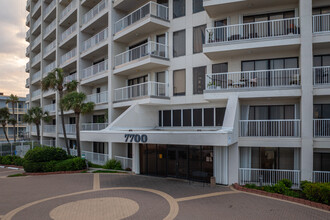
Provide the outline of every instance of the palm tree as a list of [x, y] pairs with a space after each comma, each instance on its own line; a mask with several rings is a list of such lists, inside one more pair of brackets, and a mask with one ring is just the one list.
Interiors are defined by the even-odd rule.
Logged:
[[[65, 84], [63, 71], [61, 68], [57, 68], [53, 71], [49, 73], [48, 73], [47, 77], [44, 78], [41, 83], [42, 86], [42, 90], [45, 91], [51, 90], [58, 91], [59, 95], [60, 103], [64, 95], [64, 91], [65, 89], [69, 92], [75, 91], [77, 88], [77, 84], [79, 84], [75, 80], [69, 83]], [[68, 155], [70, 155], [70, 152], [69, 145], [66, 133], [64, 117], [64, 113], [63, 109], [61, 105], [59, 105], [61, 116], [62, 127], [64, 136], [65, 143], [67, 150]]]
[[[6, 105], [7, 104], [11, 103], [12, 107], [12, 115], [13, 113], [12, 119], [13, 119], [15, 120], [11, 120], [11, 124], [13, 125], [14, 133], [14, 142], [16, 142], [16, 128], [17, 120], [15, 118], [15, 106], [19, 101], [19, 99], [17, 95], [14, 95], [12, 93], [6, 101]], [[14, 122], [16, 123], [13, 123]]]
[[69, 110], [73, 110], [75, 115], [76, 125], [76, 133], [77, 149], [78, 157], [81, 157], [80, 138], [80, 115], [83, 114], [87, 114], [92, 112], [95, 104], [92, 102], [85, 102], [86, 96], [84, 93], [79, 92], [73, 92], [66, 94], [61, 101], [61, 106], [62, 106], [64, 110], [68, 111]]
[[2, 108], [0, 108], [0, 122], [2, 126], [4, 134], [8, 143], [10, 142], [8, 137], [6, 129], [7, 123], [10, 117], [9, 109], [6, 107]]
[[33, 107], [29, 109], [26, 114], [23, 115], [23, 121], [29, 124], [33, 124], [32, 123], [36, 125], [37, 133], [37, 137], [40, 142], [40, 127], [41, 121], [49, 122], [51, 119], [48, 112], [43, 112], [42, 108], [38, 107]]

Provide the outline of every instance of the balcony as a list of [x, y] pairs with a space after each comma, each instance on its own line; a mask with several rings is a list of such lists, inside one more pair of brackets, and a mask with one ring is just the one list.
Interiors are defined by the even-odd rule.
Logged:
[[47, 18], [50, 13], [55, 9], [56, 4], [56, 0], [54, 0], [45, 8], [44, 13], [44, 17]]
[[33, 17], [35, 13], [40, 9], [41, 5], [41, 0], [39, 0], [34, 6], [32, 9], [32, 12], [31, 13]]
[[34, 56], [31, 60], [31, 66], [33, 67], [39, 63], [41, 62], [41, 51], [40, 53]]
[[63, 9], [63, 10], [60, 14], [60, 23], [62, 23], [65, 19], [66, 18], [77, 8], [77, 0], [73, 0], [68, 6], [67, 4], [67, 7]]
[[54, 49], [56, 48], [56, 40], [54, 40], [54, 41], [50, 43], [45, 47], [44, 52], [44, 56], [45, 58], [48, 54], [49, 55], [50, 52], [55, 51]]
[[117, 21], [115, 24], [115, 30], [114, 41], [122, 42], [123, 43], [127, 43], [131, 42], [135, 40], [138, 35], [140, 39], [141, 38], [150, 35], [150, 33], [154, 33], [159, 31], [164, 30], [169, 28], [169, 12], [168, 7], [154, 2], [149, 2], [133, 12]]
[[30, 71], [30, 63], [28, 63], [30, 62], [26, 63], [26, 67], [25, 71], [28, 72]]
[[96, 20], [94, 18], [98, 17], [108, 6], [108, 0], [103, 0], [100, 2], [86, 13], [83, 15], [82, 20], [82, 24], [83, 26]]
[[36, 38], [35, 39], [31, 44], [31, 50], [33, 50], [38, 46], [40, 46], [41, 42], [41, 34]]
[[83, 42], [82, 47], [81, 53], [85, 53], [91, 48], [96, 48], [97, 45], [101, 44], [101, 43], [106, 41], [108, 37], [108, 28], [105, 28], [105, 29], [96, 34], [87, 40]]
[[75, 72], [74, 74], [64, 77], [64, 84], [70, 83], [71, 82], [75, 80], [77, 81], [77, 75]]
[[205, 32], [205, 43], [203, 47], [203, 51], [209, 58], [214, 59], [230, 54], [236, 51], [240, 52], [245, 50], [246, 51], [253, 49], [279, 47], [286, 48], [289, 46], [293, 46], [297, 47], [300, 43], [299, 36], [300, 38], [299, 18], [290, 18], [288, 19], [282, 19], [266, 21], [232, 25], [217, 27], [207, 28]]
[[105, 129], [108, 125], [108, 123], [82, 123], [81, 126], [81, 131], [97, 131]]
[[26, 49], [26, 55], [25, 53], [26, 57], [28, 57], [30, 56], [30, 44]]
[[26, 81], [25, 88], [29, 88], [30, 86], [30, 78], [27, 78]]
[[128, 86], [120, 88], [114, 90], [115, 94], [115, 102], [126, 101], [139, 98], [147, 98], [145, 97], [154, 98], [162, 98], [169, 97], [168, 87], [169, 89], [169, 87], [167, 83], [154, 82], [148, 82], [139, 84], [136, 85]]
[[329, 138], [330, 136], [330, 119], [315, 119], [313, 120], [314, 126], [313, 125], [314, 134], [314, 138], [322, 138], [326, 137]]
[[74, 34], [75, 31], [76, 33], [77, 27], [77, 23], [75, 23], [72, 25], [67, 29], [60, 35], [60, 41], [61, 45], [64, 41], [66, 41], [71, 38]]
[[56, 62], [55, 61], [49, 64], [45, 67], [43, 77], [46, 77], [47, 76], [49, 72], [53, 71], [56, 67]]
[[240, 137], [300, 137], [300, 127], [301, 121], [298, 119], [293, 119], [291, 120], [240, 120]]
[[313, 67], [313, 80], [314, 86], [330, 85], [330, 66], [322, 66], [318, 67]]
[[168, 46], [166, 45], [150, 41], [149, 42], [137, 47], [130, 50], [124, 52], [115, 56], [115, 65], [114, 74], [122, 74], [127, 75], [138, 70], [141, 71], [147, 71], [151, 69], [161, 68], [169, 66], [168, 53]]
[[99, 63], [86, 68], [82, 70], [82, 72], [81, 79], [83, 80], [91, 77], [97, 75], [101, 75], [101, 73], [106, 73], [108, 70], [108, 60], [105, 60]]
[[38, 98], [40, 98], [41, 93], [41, 89], [39, 89], [32, 92], [32, 100], [34, 100]]
[[31, 78], [31, 82], [32, 84], [40, 80], [41, 80], [41, 72], [39, 71], [35, 73], [34, 73]]
[[55, 30], [56, 26], [56, 19], [52, 21], [45, 29], [44, 39], [45, 39]]
[[313, 182], [328, 183], [330, 182], [330, 171], [313, 171]]
[[26, 41], [30, 41], [31, 31], [31, 29], [29, 29], [26, 33], [25, 39]]
[[330, 13], [328, 14], [313, 15], [313, 33], [330, 33]]
[[50, 105], [46, 105], [43, 107], [44, 111], [46, 111], [50, 113], [54, 113], [56, 110], [56, 104], [48, 104]]
[[108, 91], [103, 91], [105, 92], [90, 94], [92, 95], [87, 95], [86, 102], [94, 102], [96, 104], [107, 104], [108, 102]]
[[[67, 134], [70, 135], [75, 135], [76, 133], [76, 125], [74, 124], [65, 124], [65, 129]], [[63, 130], [62, 126], [57, 127], [59, 128], [59, 133], [62, 134], [63, 134]]]
[[55, 136], [56, 129], [56, 125], [44, 125], [43, 128], [43, 132], [46, 133], [53, 133]]
[[30, 12], [31, 0], [27, 0], [26, 9], [29, 13]]
[[75, 48], [65, 54], [61, 56], [60, 61], [61, 66], [63, 66], [73, 60], [74, 56], [75, 58], [77, 54], [77, 48]]
[[39, 17], [33, 24], [31, 28], [33, 34], [41, 25], [41, 17]]
[[29, 13], [26, 18], [26, 26], [30, 27], [31, 18], [31, 14]]

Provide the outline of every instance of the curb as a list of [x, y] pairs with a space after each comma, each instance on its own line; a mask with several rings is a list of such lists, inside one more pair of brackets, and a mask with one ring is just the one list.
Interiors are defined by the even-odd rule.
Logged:
[[0, 163], [0, 168], [16, 169], [23, 169], [23, 166], [9, 165], [1, 165]]
[[245, 192], [253, 193], [256, 194], [270, 197], [284, 200], [301, 204], [309, 206], [316, 208], [322, 209], [328, 211], [330, 211], [330, 206], [325, 204], [315, 202], [307, 200], [301, 198], [297, 198], [284, 195], [275, 193], [272, 193], [260, 190], [247, 188], [239, 185], [236, 183], [234, 184], [233, 185], [234, 189]]
[[35, 176], [48, 175], [63, 174], [69, 174], [80, 173], [84, 171], [88, 171], [86, 169], [85, 170], [69, 171], [62, 171], [52, 172], [36, 173], [25, 173], [26, 175]]

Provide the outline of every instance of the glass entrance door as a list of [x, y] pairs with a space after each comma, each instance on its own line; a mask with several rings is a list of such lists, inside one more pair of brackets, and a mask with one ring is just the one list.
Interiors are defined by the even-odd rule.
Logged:
[[167, 175], [170, 176], [178, 178], [187, 178], [188, 172], [188, 155], [187, 148], [185, 147], [181, 148], [172, 149], [170, 147], [168, 150]]

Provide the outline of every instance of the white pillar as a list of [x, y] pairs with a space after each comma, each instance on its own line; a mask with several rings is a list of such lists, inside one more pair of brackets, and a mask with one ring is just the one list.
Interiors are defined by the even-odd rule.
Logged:
[[113, 158], [112, 151], [112, 142], [108, 142], [108, 155], [109, 159], [112, 159]]
[[132, 171], [137, 174], [140, 174], [140, 166], [139, 149], [139, 144], [137, 143], [133, 143], [132, 146], [132, 152], [133, 156], [132, 154], [133, 159], [132, 164]]
[[228, 184], [230, 185], [234, 183], [238, 183], [238, 178], [239, 160], [239, 152], [238, 143], [236, 143], [228, 147], [228, 159], [229, 157], [228, 166]]
[[312, 85], [313, 79], [312, 75], [313, 59], [312, 34], [312, 0], [299, 0], [300, 22], [301, 41], [300, 56], [301, 78], [302, 95], [301, 98], [301, 121], [302, 119], [301, 128], [301, 171], [301, 180], [305, 180], [312, 181], [313, 161], [313, 83]]

